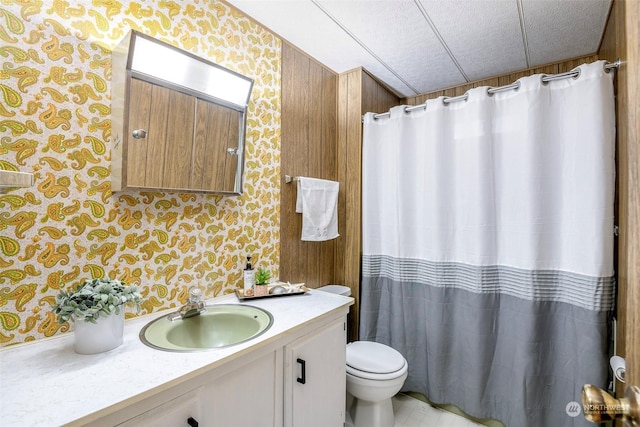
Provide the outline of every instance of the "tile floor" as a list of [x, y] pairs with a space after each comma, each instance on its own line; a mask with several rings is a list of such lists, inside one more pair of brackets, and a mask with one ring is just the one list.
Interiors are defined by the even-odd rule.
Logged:
[[396, 421], [394, 427], [483, 427], [483, 426], [460, 416], [431, 406], [424, 402], [404, 394], [398, 394], [392, 399], [395, 416]]

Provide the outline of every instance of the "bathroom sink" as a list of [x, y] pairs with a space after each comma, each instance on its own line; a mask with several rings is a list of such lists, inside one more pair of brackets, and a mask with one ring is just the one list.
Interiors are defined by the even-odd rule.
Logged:
[[255, 338], [267, 331], [273, 323], [273, 317], [269, 312], [255, 306], [231, 304], [220, 304], [206, 307], [201, 314], [183, 319], [178, 316], [176, 320], [170, 320], [176, 318], [175, 313], [158, 318], [145, 325], [140, 334], [140, 338], [143, 343], [153, 348], [168, 351], [184, 352], [205, 350], [225, 347], [245, 342]]

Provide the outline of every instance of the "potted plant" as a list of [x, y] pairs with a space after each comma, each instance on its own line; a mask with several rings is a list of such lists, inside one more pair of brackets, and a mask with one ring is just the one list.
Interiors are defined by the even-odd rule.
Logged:
[[265, 269], [261, 267], [256, 271], [255, 276], [254, 296], [261, 296], [268, 295], [268, 282], [271, 277], [270, 271]]
[[123, 342], [124, 315], [124, 304], [134, 304], [139, 309], [142, 298], [135, 285], [127, 285], [120, 281], [107, 278], [87, 280], [71, 292], [61, 290], [56, 297], [56, 303], [53, 307], [53, 311], [57, 316], [57, 321], [62, 324], [71, 321], [75, 322], [75, 339], [74, 348], [77, 353], [84, 354], [92, 354], [107, 351], [117, 347]]

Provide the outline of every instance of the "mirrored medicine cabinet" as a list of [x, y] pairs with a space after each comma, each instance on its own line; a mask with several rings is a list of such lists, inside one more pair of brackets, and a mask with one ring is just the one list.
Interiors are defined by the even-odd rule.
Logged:
[[242, 194], [247, 110], [254, 80], [132, 29], [112, 52], [112, 190], [145, 189], [226, 194]]

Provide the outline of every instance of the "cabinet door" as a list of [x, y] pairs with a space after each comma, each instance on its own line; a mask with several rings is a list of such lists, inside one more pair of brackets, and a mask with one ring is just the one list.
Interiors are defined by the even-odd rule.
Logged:
[[146, 166], [148, 139], [139, 137], [135, 138], [132, 135], [134, 131], [141, 130], [149, 131], [149, 124], [150, 110], [153, 85], [137, 79], [131, 79], [128, 129], [125, 130], [126, 134], [124, 138], [127, 142], [125, 159], [126, 163], [123, 168], [123, 177], [127, 186], [136, 187], [145, 187], [146, 183]]
[[239, 167], [239, 156], [237, 152], [229, 153], [227, 149], [238, 149], [241, 113], [203, 100], [198, 99], [196, 105], [196, 119], [194, 139], [194, 158], [192, 172], [192, 187], [206, 190], [227, 191], [234, 191], [237, 171]]
[[211, 384], [205, 389], [203, 400], [208, 427], [271, 427], [282, 426], [282, 405], [283, 369], [282, 348], [259, 357], [238, 368], [212, 380]]
[[[126, 178], [128, 187], [179, 189], [186, 189], [190, 187], [190, 175], [193, 144], [195, 104], [196, 98], [185, 94], [137, 79], [132, 78], [130, 89], [129, 118], [127, 139]], [[147, 135], [134, 137], [134, 132], [144, 130]]]
[[143, 413], [117, 426], [119, 427], [175, 427], [204, 426], [209, 424], [204, 422], [202, 415], [201, 400], [202, 388], [199, 388], [169, 401], [149, 411]]
[[303, 338], [285, 347], [285, 395], [284, 410], [286, 427], [342, 427], [345, 419], [346, 379], [346, 328], [344, 319]]
[[157, 124], [160, 126], [166, 124], [166, 147], [164, 159], [164, 169], [163, 188], [187, 189], [191, 188], [190, 181], [190, 174], [193, 155], [193, 144], [194, 122], [195, 106], [196, 98], [176, 91], [171, 90], [169, 98], [168, 115], [166, 122]]

